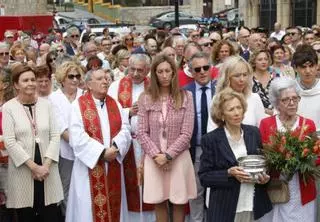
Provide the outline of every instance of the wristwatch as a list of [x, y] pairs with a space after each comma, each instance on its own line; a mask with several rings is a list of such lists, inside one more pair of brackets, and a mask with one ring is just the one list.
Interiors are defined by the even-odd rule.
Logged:
[[167, 153], [165, 153], [165, 156], [168, 161], [170, 161], [174, 159]]

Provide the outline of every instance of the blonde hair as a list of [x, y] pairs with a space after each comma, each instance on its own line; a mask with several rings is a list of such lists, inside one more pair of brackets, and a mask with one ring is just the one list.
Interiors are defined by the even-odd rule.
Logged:
[[223, 118], [224, 107], [223, 107], [225, 103], [235, 98], [239, 100], [243, 109], [243, 118], [247, 108], [247, 104], [246, 100], [243, 95], [233, 90], [229, 87], [227, 87], [227, 88], [223, 90], [216, 95], [210, 110], [211, 112], [211, 117], [214, 122], [220, 127], [224, 126], [225, 122]]
[[[247, 97], [251, 94], [252, 90], [252, 82], [253, 72], [251, 67], [246, 61], [246, 60], [239, 56], [230, 56], [224, 61], [220, 71], [219, 74], [219, 78], [217, 84], [217, 89], [216, 91], [217, 93], [221, 91], [227, 87], [230, 87], [230, 79], [234, 71], [235, 66], [239, 64], [243, 64], [246, 68], [248, 73], [248, 82], [246, 88], [245, 88], [243, 93], [245, 97]], [[239, 70], [242, 71], [244, 70]]]
[[270, 54], [268, 50], [256, 50], [258, 51], [254, 51], [252, 55], [250, 56], [249, 63], [254, 71], [256, 67], [256, 61], [255, 61], [259, 54], [261, 53], [265, 53], [267, 55], [268, 59], [268, 65], [269, 67], [272, 63], [271, 55]]
[[82, 77], [83, 75], [83, 71], [78, 64], [72, 61], [68, 61], [63, 63], [58, 67], [58, 68], [55, 74], [55, 77], [58, 83], [62, 84], [62, 83], [65, 79], [67, 75], [71, 70], [76, 70]]
[[122, 50], [119, 50], [116, 54], [114, 58], [114, 60], [112, 64], [112, 69], [114, 69], [118, 67], [119, 67], [120, 63], [120, 61], [126, 58], [129, 58], [131, 54], [128, 50], [124, 49], [120, 49]]

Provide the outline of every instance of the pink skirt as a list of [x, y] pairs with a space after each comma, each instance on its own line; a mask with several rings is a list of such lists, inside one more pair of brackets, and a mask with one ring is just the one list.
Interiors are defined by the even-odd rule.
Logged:
[[174, 204], [183, 204], [187, 203], [191, 199], [196, 199], [197, 193], [195, 175], [194, 169], [189, 151], [190, 150], [185, 150], [175, 159], [171, 163], [171, 168], [169, 171], [165, 171], [159, 168], [153, 159], [146, 155], [144, 162], [144, 187], [143, 198], [145, 203], [154, 204], [162, 203], [167, 200]]

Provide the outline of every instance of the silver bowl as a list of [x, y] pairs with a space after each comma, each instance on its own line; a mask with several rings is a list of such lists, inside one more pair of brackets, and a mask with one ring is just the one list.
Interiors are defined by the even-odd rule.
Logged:
[[244, 170], [246, 172], [250, 174], [253, 183], [257, 183], [258, 181], [258, 176], [261, 174], [266, 173], [267, 169], [267, 166], [266, 159], [264, 156], [260, 155], [249, 155], [247, 156], [246, 156], [238, 158], [239, 166], [241, 166]]

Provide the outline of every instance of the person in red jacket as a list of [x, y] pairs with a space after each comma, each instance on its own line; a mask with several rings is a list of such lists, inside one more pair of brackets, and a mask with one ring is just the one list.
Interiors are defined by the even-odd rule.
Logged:
[[[303, 134], [308, 135], [315, 132], [316, 128], [314, 122], [297, 114], [298, 105], [300, 100], [300, 97], [294, 80], [285, 77], [281, 77], [273, 80], [270, 87], [269, 92], [270, 101], [275, 108], [279, 111], [279, 113], [261, 120], [260, 127], [260, 131], [263, 144], [268, 144], [270, 141], [270, 137], [277, 131], [285, 131], [290, 130], [292, 131], [302, 126], [306, 129]], [[316, 188], [314, 179], [309, 179], [306, 184], [304, 182], [300, 174], [296, 173], [288, 183], [289, 187], [290, 198], [289, 202], [280, 204], [274, 204], [274, 209], [261, 220], [263, 222], [270, 222], [275, 221], [279, 222], [290, 221], [298, 221], [303, 218], [307, 218], [308, 222], [316, 222]], [[273, 177], [282, 177], [282, 175], [273, 175]]]

